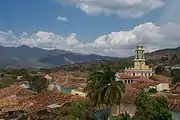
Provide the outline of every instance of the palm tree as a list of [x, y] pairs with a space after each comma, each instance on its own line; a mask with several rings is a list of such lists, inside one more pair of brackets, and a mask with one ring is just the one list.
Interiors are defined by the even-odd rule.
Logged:
[[90, 73], [87, 79], [87, 85], [84, 90], [87, 94], [87, 98], [88, 96], [92, 101], [96, 107], [101, 109], [104, 108], [109, 107], [111, 108], [113, 104], [121, 105], [120, 104], [120, 103], [122, 92], [123, 94], [125, 90], [125, 86], [122, 81], [116, 81], [115, 76], [115, 72], [111, 70], [109, 66], [105, 66], [102, 71], [95, 71], [91, 73]]

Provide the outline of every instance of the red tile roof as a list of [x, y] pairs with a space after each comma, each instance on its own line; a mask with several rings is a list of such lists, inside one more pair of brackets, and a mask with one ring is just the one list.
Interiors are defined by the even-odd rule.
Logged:
[[133, 83], [135, 87], [136, 85], [137, 89], [141, 89], [148, 88], [150, 86], [155, 86], [159, 84], [159, 82], [148, 79], [140, 79], [142, 80], [138, 80], [137, 83]]
[[168, 99], [168, 104], [171, 110], [176, 111], [180, 111], [180, 94], [169, 94], [167, 95]]
[[17, 94], [15, 95], [20, 95], [21, 94], [22, 95], [26, 95], [27, 93], [27, 95], [31, 94], [35, 94], [33, 91], [26, 89], [18, 85], [13, 85], [11, 86], [6, 88], [0, 89], [0, 99], [1, 99]]
[[46, 109], [50, 109], [46, 106], [53, 104], [56, 104], [60, 106], [62, 106], [67, 103], [70, 102], [80, 100], [85, 100], [85, 98], [83, 97], [78, 96], [69, 94], [64, 94], [57, 91], [47, 91], [49, 92], [40, 93], [40, 94], [28, 97], [26, 97], [14, 100], [0, 100], [0, 107], [1, 111], [0, 114], [6, 112], [10, 111], [14, 111], [21, 110], [29, 112], [33, 112]]
[[74, 89], [80, 87], [85, 87], [87, 84], [84, 82], [74, 82], [71, 81], [61, 84], [61, 87], [66, 88], [70, 88]]
[[154, 75], [149, 78], [155, 81], [157, 81], [161, 83], [171, 83], [171, 79], [172, 78], [168, 77], [161, 75], [154, 74]]
[[132, 86], [128, 84], [126, 84], [125, 87], [125, 93], [122, 95], [121, 102], [122, 103], [134, 104], [136, 98], [137, 92], [138, 94], [138, 89], [137, 89]]

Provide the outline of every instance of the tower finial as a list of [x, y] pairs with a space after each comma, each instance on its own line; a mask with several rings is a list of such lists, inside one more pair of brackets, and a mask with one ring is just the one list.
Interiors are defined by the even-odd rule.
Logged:
[[141, 42], [139, 40], [137, 46], [142, 46]]

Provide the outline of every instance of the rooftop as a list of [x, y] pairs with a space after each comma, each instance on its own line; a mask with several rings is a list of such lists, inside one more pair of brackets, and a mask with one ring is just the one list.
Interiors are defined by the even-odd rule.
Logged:
[[21, 95], [19, 94], [24, 95], [28, 94], [27, 95], [31, 94], [35, 94], [33, 91], [26, 89], [18, 85], [12, 85], [12, 86], [5, 88], [0, 89], [0, 94], [1, 92], [0, 96], [0, 100], [1, 99], [11, 96], [12, 95], [16, 95], [14, 94], [19, 95]]
[[0, 107], [1, 111], [0, 113], [2, 113], [10, 111], [15, 111], [20, 110], [28, 112], [33, 112], [37, 111], [51, 108], [56, 106], [61, 107], [65, 104], [69, 102], [75, 101], [78, 100], [83, 100], [84, 98], [82, 97], [69, 94], [64, 94], [59, 92], [55, 90], [54, 91], [50, 91], [41, 93], [33, 96], [27, 97], [22, 98], [14, 100], [0, 100]]
[[157, 81], [161, 83], [171, 83], [171, 79], [172, 78], [168, 77], [161, 75], [154, 74], [154, 75], [149, 78], [155, 81]]
[[121, 102], [122, 103], [134, 104], [136, 98], [137, 92], [138, 94], [138, 89], [134, 88], [130, 85], [126, 85], [125, 88], [125, 93], [122, 95]]

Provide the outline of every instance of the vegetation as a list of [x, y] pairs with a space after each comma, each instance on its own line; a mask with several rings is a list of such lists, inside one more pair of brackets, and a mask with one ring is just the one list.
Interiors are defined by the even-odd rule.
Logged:
[[32, 76], [28, 74], [24, 75], [23, 78], [27, 80], [29, 83], [31, 91], [32, 90], [39, 93], [46, 90], [48, 88], [49, 82], [48, 80], [44, 78], [37, 75]]
[[0, 71], [3, 73], [5, 73], [9, 75], [19, 76], [23, 76], [23, 75], [28, 73], [28, 70], [26, 69], [4, 69]]
[[172, 77], [173, 77], [172, 82], [173, 84], [177, 84], [175, 83], [180, 82], [180, 70], [179, 69], [175, 69], [171, 71]]
[[135, 104], [137, 108], [136, 107], [136, 112], [134, 118], [132, 119], [139, 120], [172, 120], [172, 116], [170, 111], [168, 107], [168, 103], [166, 98], [164, 97], [152, 97], [147, 95], [147, 93], [143, 92], [143, 91], [139, 93], [136, 99]]
[[157, 93], [157, 90], [153, 88], [152, 88], [148, 90], [148, 93], [151, 94]]
[[0, 78], [0, 88], [3, 88], [8, 87], [13, 84], [16, 80], [17, 79], [12, 76], [2, 76], [4, 77]]
[[67, 104], [61, 109], [60, 110], [58, 114], [60, 114], [54, 119], [57, 120], [78, 120], [76, 119], [81, 120], [94, 120], [93, 116], [96, 110], [94, 109], [93, 104], [89, 101], [86, 101], [82, 102], [74, 102]]
[[120, 105], [121, 95], [125, 90], [125, 86], [122, 81], [116, 81], [115, 78], [115, 72], [110, 69], [110, 67], [106, 66], [103, 67], [105, 68], [101, 71], [95, 71], [91, 73], [87, 79], [87, 83], [88, 83], [84, 90], [87, 94], [88, 98], [93, 102], [94, 106], [100, 109], [108, 108], [112, 107], [113, 103], [114, 104]]

